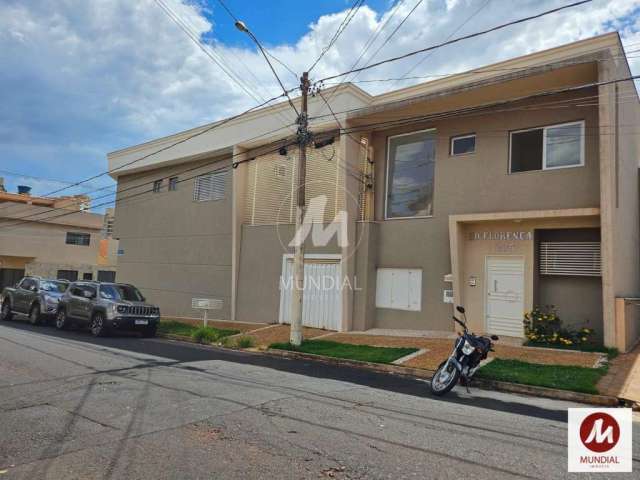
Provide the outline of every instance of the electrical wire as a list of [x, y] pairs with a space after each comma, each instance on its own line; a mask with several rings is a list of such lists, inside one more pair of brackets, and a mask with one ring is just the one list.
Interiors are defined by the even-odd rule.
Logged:
[[590, 2], [593, 0], [583, 0], [552, 9], [533, 15], [525, 17], [499, 25], [477, 32], [445, 41], [438, 44], [373, 63], [365, 66], [356, 68], [348, 71], [320, 79], [316, 83], [341, 77], [351, 73], [363, 71], [369, 69], [388, 63], [404, 59], [422, 53], [434, 50], [439, 48], [483, 35], [515, 25], [536, 19], [570, 8], [576, 7]]
[[[445, 40], [448, 41], [458, 32], [470, 21], [480, 13], [483, 9], [487, 7], [491, 0], [487, 0], [481, 6], [468, 17], [454, 30], [449, 34]], [[421, 59], [412, 67], [408, 70], [400, 78], [403, 79], [409, 75], [413, 71], [417, 68], [433, 54], [433, 50]]]
[[328, 45], [324, 47], [320, 55], [307, 71], [309, 74], [314, 69], [324, 56], [330, 49], [335, 43], [339, 37], [347, 27], [351, 21], [355, 16], [364, 2], [364, 0], [356, 0], [334, 34]]
[[[184, 169], [176, 172], [172, 172], [166, 176], [148, 181], [121, 189], [116, 192], [112, 192], [95, 198], [94, 200], [98, 200], [104, 198], [114, 195], [118, 195], [124, 192], [136, 189], [147, 185], [151, 185], [158, 180], [162, 180], [197, 170], [224, 160], [225, 159], [216, 158], [214, 160]], [[68, 208], [60, 207], [55, 207], [45, 211], [37, 212], [31, 214], [23, 217], [10, 217], [14, 220], [20, 220], [29, 218], [59, 210], [68, 211]], [[287, 128], [293, 127], [296, 124], [290, 124], [270, 131], [246, 140], [248, 142], [272, 134]], [[258, 151], [271, 145], [279, 144], [283, 140], [277, 140], [267, 145], [263, 145], [253, 150]], [[236, 157], [233, 154], [231, 158]], [[241, 153], [246, 155], [246, 152]], [[39, 220], [38, 218], [33, 221]]]

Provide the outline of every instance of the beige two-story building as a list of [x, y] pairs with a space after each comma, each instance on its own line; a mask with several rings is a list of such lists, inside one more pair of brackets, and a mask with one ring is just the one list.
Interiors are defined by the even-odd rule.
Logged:
[[90, 198], [86, 196], [40, 197], [31, 195], [28, 187], [21, 187], [21, 193], [8, 192], [0, 186], [0, 288], [13, 285], [25, 275], [33, 275], [71, 280], [86, 279], [109, 281], [115, 279], [117, 244], [107, 228], [113, 216], [88, 212]]
[[[522, 314], [536, 305], [555, 305], [565, 324], [594, 328], [604, 344], [627, 350], [640, 336], [640, 314], [635, 298], [640, 296], [638, 97], [618, 34], [611, 33], [373, 97], [350, 83], [327, 89], [310, 100], [310, 117], [314, 140], [308, 147], [306, 197], [309, 210], [306, 244], [304, 324], [341, 331], [377, 328], [452, 331], [452, 304], [464, 304], [473, 330], [522, 338]], [[215, 298], [217, 318], [251, 322], [288, 322], [297, 151], [293, 110], [284, 102], [218, 125], [212, 124], [112, 153], [107, 158], [119, 187], [115, 236], [120, 239], [119, 279], [137, 284], [168, 316], [199, 317], [192, 299]]]

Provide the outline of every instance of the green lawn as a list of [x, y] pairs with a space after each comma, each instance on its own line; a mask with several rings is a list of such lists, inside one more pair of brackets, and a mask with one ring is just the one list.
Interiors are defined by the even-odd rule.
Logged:
[[494, 380], [573, 391], [592, 394], [599, 394], [596, 387], [597, 381], [606, 373], [607, 367], [602, 367], [597, 369], [584, 367], [534, 364], [516, 360], [496, 359], [480, 369], [477, 373], [478, 377]]
[[348, 359], [368, 362], [388, 364], [404, 356], [408, 355], [419, 350], [415, 348], [404, 348], [376, 347], [365, 345], [356, 345], [329, 341], [321, 340], [310, 340], [304, 341], [300, 347], [295, 347], [288, 343], [275, 343], [270, 345], [270, 348], [275, 349], [294, 351], [331, 357]]
[[175, 321], [160, 321], [158, 328], [158, 332], [166, 334], [170, 334], [186, 336], [191, 336], [192, 334], [198, 327], [193, 325], [181, 322]]
[[239, 333], [239, 330], [229, 329], [220, 329], [212, 327], [195, 326], [191, 324], [175, 321], [161, 321], [158, 328], [158, 332], [166, 334], [172, 334], [190, 337], [202, 343], [213, 343], [225, 337]]

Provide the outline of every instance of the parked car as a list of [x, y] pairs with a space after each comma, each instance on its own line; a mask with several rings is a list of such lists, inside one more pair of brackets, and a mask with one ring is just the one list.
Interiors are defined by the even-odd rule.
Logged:
[[55, 317], [59, 300], [67, 289], [69, 285], [69, 281], [48, 279], [34, 276], [29, 276], [24, 278], [14, 287], [5, 287], [2, 292], [0, 316], [2, 320], [10, 320], [14, 314], [23, 314], [29, 316], [30, 323], [35, 325]]
[[133, 330], [141, 332], [144, 337], [153, 337], [156, 333], [160, 317], [160, 311], [158, 307], [147, 303], [144, 297], [136, 287], [128, 284], [92, 282], [72, 282], [59, 302], [56, 319], [56, 328], [61, 329], [67, 328], [71, 324], [82, 326], [88, 326], [94, 336], [104, 336], [112, 330]]

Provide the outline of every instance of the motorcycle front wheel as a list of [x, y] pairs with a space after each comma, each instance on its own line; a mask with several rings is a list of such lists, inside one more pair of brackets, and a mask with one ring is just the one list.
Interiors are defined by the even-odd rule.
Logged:
[[460, 373], [452, 362], [446, 361], [439, 366], [431, 381], [430, 386], [432, 394], [438, 396], [442, 396], [451, 390], [456, 384], [459, 378]]

